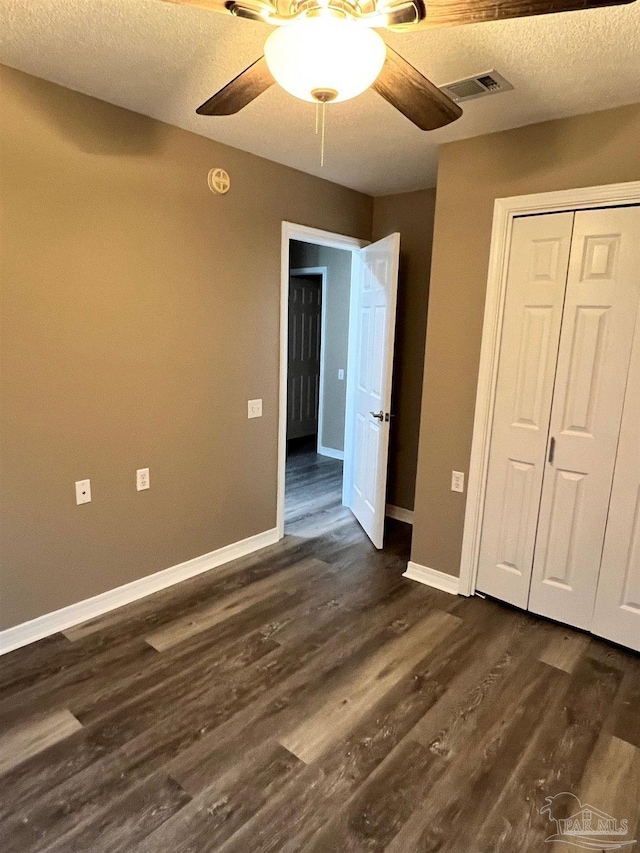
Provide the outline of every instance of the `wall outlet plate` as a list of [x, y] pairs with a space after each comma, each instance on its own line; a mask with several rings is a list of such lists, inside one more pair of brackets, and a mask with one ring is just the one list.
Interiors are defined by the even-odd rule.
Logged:
[[136, 481], [137, 491], [145, 490], [150, 488], [149, 468], [145, 468], [136, 470]]
[[464, 487], [465, 473], [457, 471], [452, 471], [451, 490], [455, 492], [464, 493]]
[[257, 399], [253, 400], [248, 400], [248, 417], [249, 419], [261, 417], [262, 415], [262, 399]]
[[79, 505], [91, 502], [91, 490], [90, 479], [75, 481], [76, 504]]

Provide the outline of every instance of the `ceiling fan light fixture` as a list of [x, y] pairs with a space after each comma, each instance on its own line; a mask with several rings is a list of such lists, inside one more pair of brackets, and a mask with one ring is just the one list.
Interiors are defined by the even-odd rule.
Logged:
[[[344, 101], [359, 95], [373, 84], [380, 73], [385, 61], [386, 47], [379, 33], [360, 25], [352, 18], [335, 16], [328, 12], [322, 15], [301, 18], [272, 32], [265, 43], [265, 57], [269, 70], [281, 87], [294, 96], [309, 102], [327, 101], [336, 102]], [[318, 97], [318, 93], [336, 93], [334, 97]]]

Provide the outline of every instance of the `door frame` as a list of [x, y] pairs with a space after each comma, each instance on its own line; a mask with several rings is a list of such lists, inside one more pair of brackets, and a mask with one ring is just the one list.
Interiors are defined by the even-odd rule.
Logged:
[[513, 221], [518, 216], [531, 215], [628, 205], [640, 203], [640, 180], [624, 183], [580, 188], [496, 199], [494, 209], [477, 390], [467, 491], [460, 570], [459, 594], [470, 596], [475, 593], [483, 518], [497, 378]]
[[[358, 268], [356, 252], [371, 243], [367, 240], [363, 240], [286, 221], [283, 220], [281, 234], [280, 328], [280, 349], [278, 437], [277, 504], [277, 527], [279, 540], [284, 536], [285, 481], [286, 471], [287, 388], [288, 362], [288, 325], [290, 264], [289, 263], [289, 248], [291, 240], [351, 251], [352, 255], [351, 277], [352, 282]], [[357, 289], [352, 287], [350, 295], [349, 350], [346, 368], [347, 372], [347, 413], [348, 415], [351, 377], [350, 365], [352, 354], [353, 325], [355, 318], [353, 300]], [[347, 449], [350, 443], [349, 420], [347, 426], [345, 436], [345, 452], [343, 482], [351, 470], [351, 459]], [[323, 326], [324, 324], [324, 298], [323, 300]]]

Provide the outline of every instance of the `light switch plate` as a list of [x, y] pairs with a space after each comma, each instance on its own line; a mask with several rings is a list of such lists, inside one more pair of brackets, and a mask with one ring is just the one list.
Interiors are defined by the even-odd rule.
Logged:
[[453, 471], [452, 472], [451, 491], [463, 493], [464, 491], [464, 485], [465, 475], [463, 472]]
[[262, 399], [257, 399], [253, 400], [248, 400], [248, 417], [249, 419], [261, 417], [262, 415]]
[[90, 479], [75, 481], [76, 504], [79, 505], [91, 502], [91, 492]]
[[138, 491], [149, 489], [150, 487], [149, 468], [142, 469], [138, 469], [136, 472], [136, 485]]
[[340, 368], [342, 369], [338, 369], [338, 379], [340, 380], [344, 380], [344, 369]]

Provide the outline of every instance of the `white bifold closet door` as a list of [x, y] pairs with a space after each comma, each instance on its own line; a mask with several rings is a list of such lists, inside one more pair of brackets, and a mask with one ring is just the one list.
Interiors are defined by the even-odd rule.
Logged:
[[575, 218], [550, 429], [550, 448], [543, 486], [529, 605], [531, 611], [587, 630], [591, 626], [606, 528], [639, 297], [640, 237], [638, 208], [615, 208], [577, 212]]
[[574, 215], [570, 212], [519, 218], [513, 224], [498, 372], [477, 585], [479, 590], [525, 609], [528, 601], [547, 444]]
[[640, 652], [640, 321], [636, 328], [632, 359], [627, 387], [606, 535], [598, 585], [592, 632]]
[[523, 218], [515, 222], [510, 257], [478, 573], [479, 590], [551, 618], [587, 629], [591, 628], [610, 503], [640, 290], [640, 208], [626, 207]]

